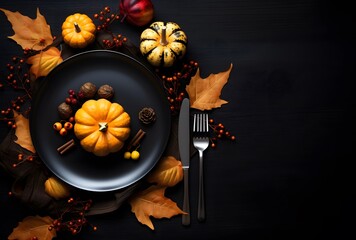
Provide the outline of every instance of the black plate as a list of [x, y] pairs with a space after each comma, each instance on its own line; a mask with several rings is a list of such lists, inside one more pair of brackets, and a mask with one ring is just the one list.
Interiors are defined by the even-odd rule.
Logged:
[[[137, 61], [132, 58], [117, 52], [102, 50], [95, 50], [76, 55], [67, 59], [50, 72], [41, 86], [33, 101], [30, 118], [30, 127], [33, 143], [40, 158], [51, 171], [62, 180], [75, 187], [89, 191], [100, 192], [117, 190], [128, 186], [145, 176], [154, 166], [162, 155], [168, 141], [170, 130], [170, 112], [161, 83], [157, 76]], [[68, 90], [72, 89], [77, 91], [84, 82], [92, 82], [98, 87], [104, 84], [110, 84], [115, 90], [115, 95], [111, 101], [120, 103], [131, 117], [131, 138], [141, 127], [147, 133], [139, 149], [141, 155], [138, 161], [123, 159], [124, 149], [116, 153], [111, 154], [105, 157], [97, 157], [83, 150], [78, 141], [76, 147], [62, 156], [55, 150], [71, 138], [75, 138], [73, 133], [65, 137], [60, 136], [52, 128], [53, 123], [59, 120], [57, 107], [68, 95]], [[150, 126], [144, 126], [138, 119], [138, 112], [144, 107], [151, 107], [155, 109], [157, 116], [156, 122]]]

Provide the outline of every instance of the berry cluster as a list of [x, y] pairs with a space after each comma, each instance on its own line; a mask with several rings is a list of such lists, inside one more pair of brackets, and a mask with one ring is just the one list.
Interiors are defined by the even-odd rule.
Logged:
[[[3, 82], [0, 83], [0, 89], [6, 88], [6, 86], [10, 87], [16, 91], [22, 92], [22, 94], [11, 100], [10, 104], [7, 108], [0, 111], [1, 115], [0, 120], [7, 122], [9, 127], [16, 128], [16, 125], [12, 116], [13, 110], [18, 112], [22, 112], [27, 115], [31, 107], [24, 107], [26, 102], [32, 98], [31, 85], [30, 77], [28, 73], [28, 69], [26, 63], [25, 58], [17, 57], [13, 57], [12, 62], [7, 64], [8, 73]], [[25, 51], [27, 55], [29, 50]]]
[[116, 35], [112, 34], [111, 39], [104, 39], [102, 40], [102, 44], [103, 48], [108, 49], [117, 49], [121, 47], [126, 41], [127, 43], [127, 38], [122, 36], [121, 34]]
[[78, 234], [81, 230], [83, 226], [89, 224], [95, 232], [97, 229], [97, 227], [90, 225], [87, 220], [85, 216], [85, 212], [87, 212], [90, 208], [92, 204], [91, 200], [84, 201], [78, 200], [71, 198], [67, 202], [68, 204], [58, 218], [53, 221], [52, 225], [49, 226], [49, 230], [55, 229], [57, 231], [68, 231], [74, 235]]
[[138, 150], [137, 149], [131, 152], [127, 151], [124, 153], [124, 157], [125, 159], [129, 159], [131, 158], [133, 160], [138, 160], [140, 156], [140, 154]]
[[75, 106], [78, 104], [78, 100], [82, 98], [81, 93], [76, 94], [76, 93], [73, 89], [69, 89], [71, 90], [68, 90], [68, 97], [66, 97], [65, 102], [70, 105]]
[[[61, 118], [61, 121], [54, 123], [53, 128], [58, 131], [59, 131], [64, 128], [64, 124], [67, 122], [72, 123], [74, 122], [74, 118], [72, 115], [74, 111], [73, 109], [74, 109], [81, 105], [83, 98], [84, 100], [84, 94], [79, 91], [78, 93], [72, 89], [71, 89], [69, 90], [68, 91], [68, 95], [65, 99], [58, 107], [58, 111]], [[69, 130], [69, 126], [65, 127], [68, 128], [65, 130]]]
[[119, 19], [120, 18], [118, 12], [114, 13], [111, 13], [111, 11], [110, 7], [106, 6], [98, 13], [96, 13], [94, 14], [94, 18], [99, 20], [100, 23], [97, 26], [97, 31], [106, 30], [107, 30], [110, 24], [114, 21]]
[[174, 72], [167, 75], [168, 73], [161, 69], [156, 69], [157, 74], [159, 75], [162, 81], [165, 90], [167, 95], [167, 99], [170, 105], [170, 109], [173, 115], [174, 114], [178, 113], [180, 109], [181, 103], [185, 95], [185, 91], [184, 88], [190, 79], [195, 73], [198, 67], [198, 63], [194, 61], [189, 61], [191, 62], [183, 64], [180, 70]]
[[14, 167], [14, 168], [27, 161], [29, 162], [33, 162], [35, 160], [36, 156], [37, 155], [33, 155], [25, 156], [24, 154], [20, 153], [19, 152], [17, 160], [18, 162], [13, 164], [12, 167]]
[[229, 140], [234, 141], [236, 140], [236, 136], [231, 134], [225, 127], [222, 123], [218, 123], [216, 124], [213, 119], [209, 119], [209, 126], [213, 131], [213, 137], [210, 138], [210, 142], [211, 142], [210, 146], [213, 148], [215, 148], [218, 140], [222, 140], [225, 139]]
[[61, 136], [63, 136], [67, 135], [69, 130], [73, 129], [73, 127], [74, 117], [70, 117], [68, 121], [66, 121], [62, 120], [53, 124], [53, 129], [58, 132]]

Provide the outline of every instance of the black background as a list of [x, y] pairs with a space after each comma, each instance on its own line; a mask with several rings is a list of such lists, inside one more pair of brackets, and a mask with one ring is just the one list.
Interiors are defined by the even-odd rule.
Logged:
[[[152, 231], [137, 222], [128, 205], [113, 213], [89, 218], [90, 222], [100, 228], [96, 233], [86, 229], [74, 239], [144, 239], [251, 239], [337, 239], [354, 238], [355, 215], [355, 179], [354, 120], [352, 116], [355, 99], [355, 17], [350, 1], [278, 0], [170, 0], [163, 1], [153, 0], [155, 8], [155, 20], [174, 21], [182, 27], [189, 39], [187, 59], [199, 61], [202, 77], [228, 69], [230, 63], [235, 64], [228, 83], [224, 88], [221, 97], [230, 103], [211, 112], [212, 117], [226, 126], [230, 131], [238, 136], [238, 141], [219, 143], [216, 149], [209, 149], [205, 154], [207, 219], [205, 223], [197, 223], [197, 156], [191, 160], [191, 188], [192, 222], [190, 227], [183, 227], [179, 216], [171, 219], [153, 220], [156, 230]], [[35, 18], [37, 6], [45, 17], [54, 35], [59, 35], [61, 24], [68, 15], [79, 12], [92, 16], [106, 6], [116, 9], [120, 1], [1, 1], [0, 7]], [[13, 181], [1, 170], [0, 179], [0, 239], [6, 239], [18, 222], [27, 216], [36, 214], [7, 195]], [[1, 78], [6, 77], [6, 65], [12, 57], [21, 54], [21, 48], [6, 36], [14, 35], [11, 26], [2, 12], [0, 18], [0, 54]], [[116, 23], [113, 30], [124, 35], [137, 44], [142, 28]], [[168, 190], [168, 195], [182, 207], [182, 184]], [[16, 93], [6, 89], [0, 91], [0, 107], [5, 108]], [[5, 123], [0, 123], [0, 136], [2, 140], [9, 130]]]

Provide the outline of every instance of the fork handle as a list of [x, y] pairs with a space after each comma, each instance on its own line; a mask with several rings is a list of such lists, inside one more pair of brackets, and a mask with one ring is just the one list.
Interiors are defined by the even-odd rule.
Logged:
[[189, 194], [189, 168], [183, 168], [183, 170], [184, 178], [183, 176], [184, 182], [184, 188], [183, 207], [183, 211], [187, 214], [183, 214], [182, 217], [182, 224], [186, 226], [190, 225], [190, 213]]
[[197, 217], [199, 222], [205, 221], [205, 205], [204, 188], [204, 176], [203, 171], [204, 173], [203, 156], [203, 151], [199, 151], [199, 183], [198, 208], [198, 215]]

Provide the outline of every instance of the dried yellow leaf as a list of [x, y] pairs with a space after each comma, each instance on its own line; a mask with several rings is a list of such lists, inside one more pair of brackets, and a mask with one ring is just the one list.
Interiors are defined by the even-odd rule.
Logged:
[[28, 57], [27, 63], [32, 65], [30, 69], [30, 71], [35, 77], [36, 78], [43, 76], [47, 76], [49, 72], [53, 70], [57, 65], [63, 61], [62, 57], [61, 56], [61, 52], [55, 47], [51, 47], [46, 51], [42, 51], [39, 53], [29, 58]]
[[173, 156], [164, 156], [159, 162], [155, 168], [150, 174], [147, 178], [148, 182], [153, 183], [155, 183], [161, 186], [171, 187], [175, 185], [183, 179], [183, 171], [181, 161], [176, 160]]
[[45, 18], [40, 12], [37, 8], [37, 15], [36, 19], [32, 19], [26, 16], [25, 16], [18, 12], [12, 12], [8, 10], [0, 8], [0, 10], [4, 12], [7, 17], [8, 21], [12, 24], [12, 28], [15, 34], [12, 36], [8, 36], [15, 41], [24, 49], [28, 48], [29, 49], [37, 50], [41, 50], [53, 43], [53, 37], [51, 33], [50, 27], [47, 23]]
[[189, 96], [190, 100], [190, 107], [204, 111], [205, 110], [212, 110], [210, 109], [221, 107], [221, 105], [229, 103], [225, 100], [220, 99], [222, 89], [227, 82], [233, 65], [231, 64], [228, 70], [215, 74], [211, 74], [205, 79], [201, 78], [200, 74], [200, 70], [198, 69], [195, 75], [191, 79], [189, 85], [186, 86], [186, 90]]
[[24, 240], [33, 239], [50, 240], [56, 237], [56, 233], [55, 229], [49, 230], [50, 225], [52, 225], [53, 221], [52, 217], [47, 216], [43, 217], [37, 216], [30, 216], [25, 218], [21, 223], [20, 221], [17, 227], [13, 229], [13, 232], [9, 235], [8, 240]]
[[131, 206], [131, 210], [135, 215], [138, 221], [147, 226], [154, 231], [154, 227], [152, 222], [149, 217], [151, 216], [158, 219], [163, 218], [170, 218], [173, 216], [180, 214], [187, 214], [181, 210], [177, 205], [177, 204], [170, 199], [165, 197], [164, 195], [166, 187], [152, 186], [143, 191], [137, 194], [131, 198], [129, 202]]
[[15, 134], [18, 140], [14, 141], [22, 147], [32, 152], [33, 153], [37, 152], [36, 151], [33, 145], [31, 136], [30, 134], [29, 119], [27, 118], [15, 111], [13, 111], [16, 127]]

